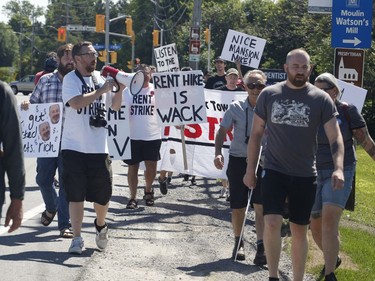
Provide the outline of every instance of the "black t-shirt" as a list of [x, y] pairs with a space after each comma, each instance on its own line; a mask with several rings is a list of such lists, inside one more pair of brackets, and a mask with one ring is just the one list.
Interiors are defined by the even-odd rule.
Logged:
[[226, 82], [225, 75], [221, 76], [217, 75], [214, 76], [209, 78], [206, 83], [205, 88], [210, 89], [216, 89], [218, 88], [226, 85]]

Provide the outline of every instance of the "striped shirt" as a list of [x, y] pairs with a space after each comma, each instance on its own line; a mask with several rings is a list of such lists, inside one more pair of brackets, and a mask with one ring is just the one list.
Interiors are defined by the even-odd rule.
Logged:
[[38, 82], [30, 98], [30, 103], [34, 104], [62, 102], [62, 81], [59, 79], [57, 70], [52, 73], [49, 73], [42, 76]]

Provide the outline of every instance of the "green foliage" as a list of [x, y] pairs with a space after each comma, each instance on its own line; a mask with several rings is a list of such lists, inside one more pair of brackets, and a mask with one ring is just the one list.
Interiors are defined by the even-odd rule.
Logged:
[[18, 44], [16, 35], [13, 32], [11, 28], [7, 25], [3, 23], [0, 23], [0, 30], [1, 34], [0, 39], [0, 67], [10, 67], [15, 59], [18, 52]]

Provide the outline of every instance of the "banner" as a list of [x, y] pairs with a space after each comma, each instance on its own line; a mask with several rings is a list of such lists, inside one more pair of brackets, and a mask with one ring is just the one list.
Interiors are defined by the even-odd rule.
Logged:
[[59, 152], [60, 146], [62, 122], [62, 117], [63, 107], [62, 103], [46, 103], [42, 104], [29, 104], [29, 110], [20, 110], [21, 124], [22, 136], [24, 151], [24, 156], [28, 158], [37, 157], [57, 157]]
[[170, 125], [180, 125], [202, 123], [207, 122], [204, 94], [204, 80], [203, 73], [199, 70], [197, 71], [184, 71], [172, 72], [154, 73], [152, 77], [155, 90], [155, 99], [158, 122], [162, 127]]
[[266, 40], [264, 39], [249, 35], [229, 29], [227, 35], [224, 46], [222, 50], [221, 58], [228, 61], [234, 62], [239, 58], [241, 65], [242, 65], [254, 68], [258, 68], [266, 42]]
[[154, 49], [155, 58], [157, 69], [158, 72], [177, 71], [179, 70], [179, 64], [177, 50], [175, 43], [174, 43], [167, 45], [157, 48]]
[[185, 125], [184, 133], [186, 145], [186, 152], [187, 156], [188, 170], [184, 170], [181, 140], [181, 131], [175, 127], [168, 127], [164, 128], [163, 141], [162, 146], [160, 151], [161, 159], [158, 163], [158, 170], [164, 170], [184, 173], [209, 178], [226, 178], [226, 172], [228, 161], [228, 154], [230, 143], [233, 138], [232, 131], [228, 131], [222, 151], [223, 152], [225, 167], [221, 170], [216, 169], [213, 162], [215, 155], [215, 137], [225, 112], [233, 101], [247, 98], [247, 93], [243, 92], [221, 91], [204, 89], [205, 105], [207, 112], [207, 123]]

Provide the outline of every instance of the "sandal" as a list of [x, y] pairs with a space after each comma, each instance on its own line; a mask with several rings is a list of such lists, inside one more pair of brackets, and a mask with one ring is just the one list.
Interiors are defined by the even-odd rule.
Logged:
[[138, 205], [137, 201], [134, 199], [130, 199], [126, 207], [126, 209], [137, 209]]
[[61, 230], [60, 233], [60, 237], [65, 238], [73, 238], [74, 236], [72, 230], [69, 228], [65, 228]]
[[143, 199], [144, 199], [147, 206], [153, 206], [154, 204], [154, 192], [152, 191], [150, 192], [145, 192], [145, 196], [144, 194]]
[[41, 217], [41, 221], [42, 225], [46, 226], [50, 225], [50, 224], [53, 220], [56, 214], [56, 212], [51, 212], [53, 213], [48, 212], [48, 213], [52, 215], [52, 217], [49, 217], [47, 213], [47, 211], [46, 209], [42, 214]]

